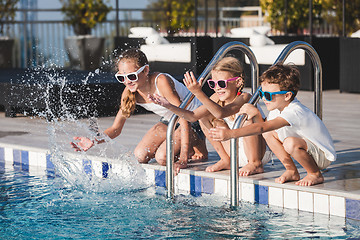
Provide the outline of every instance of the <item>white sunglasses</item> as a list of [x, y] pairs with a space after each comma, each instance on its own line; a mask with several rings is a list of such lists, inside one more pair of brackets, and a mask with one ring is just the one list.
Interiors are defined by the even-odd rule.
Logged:
[[130, 73], [126, 74], [120, 74], [116, 73], [115, 76], [115, 77], [120, 83], [124, 83], [125, 82], [125, 78], [126, 78], [131, 81], [133, 82], [138, 80], [138, 74], [142, 72], [146, 66], [147, 66], [149, 65], [144, 65], [135, 72]]

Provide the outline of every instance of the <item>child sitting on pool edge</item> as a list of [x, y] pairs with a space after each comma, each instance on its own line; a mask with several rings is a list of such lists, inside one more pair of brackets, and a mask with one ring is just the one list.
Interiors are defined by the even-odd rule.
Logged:
[[[187, 72], [184, 76], [184, 84], [195, 96], [203, 105], [193, 110], [182, 109], [170, 103], [166, 98], [155, 95], [150, 97], [154, 102], [169, 109], [179, 116], [191, 122], [200, 120], [202, 129], [206, 136], [208, 135], [208, 130], [214, 126], [220, 125], [228, 128], [232, 128], [241, 107], [250, 99], [251, 95], [242, 91], [244, 86], [244, 77], [243, 68], [239, 60], [230, 56], [226, 56], [216, 63], [211, 70], [212, 79], [208, 80], [209, 87], [214, 90], [214, 94], [209, 97], [203, 92], [201, 83], [204, 79], [197, 80], [192, 72]], [[239, 156], [239, 164], [242, 168], [238, 171], [240, 176], [247, 176], [263, 172], [263, 165], [267, 163], [270, 159], [269, 151], [266, 151], [266, 146], [265, 141], [261, 135], [240, 138], [238, 142]], [[230, 142], [221, 142], [212, 141], [212, 139], [208, 138], [210, 142], [218, 154], [220, 158], [218, 162], [206, 168], [206, 172], [213, 172], [225, 169], [230, 169]], [[252, 120], [244, 122], [244, 125], [252, 124]]]
[[[129, 118], [134, 110], [136, 105], [139, 105], [150, 111], [162, 117], [145, 135], [134, 150], [134, 154], [140, 163], [148, 163], [153, 157], [161, 165], [166, 165], [166, 135], [168, 120], [172, 117], [173, 113], [165, 108], [157, 105], [148, 100], [147, 95], [156, 93], [167, 98], [174, 105], [179, 106], [184, 98], [189, 92], [185, 86], [168, 74], [157, 72], [150, 73], [148, 60], [145, 54], [139, 49], [128, 49], [122, 53], [117, 62], [117, 72], [115, 76], [120, 83], [126, 85], [121, 97], [121, 105], [112, 125], [104, 131], [103, 135], [113, 139], [120, 135], [127, 119]], [[194, 123], [190, 125], [187, 121], [181, 118], [178, 126], [174, 133], [174, 152], [178, 161], [175, 162], [175, 169], [176, 173], [183, 168], [187, 168], [188, 158], [197, 159], [207, 158], [207, 151], [204, 138], [200, 127], [198, 123]], [[104, 142], [104, 139], [91, 139], [87, 137], [74, 137], [75, 141], [71, 142], [71, 146], [77, 151], [87, 151], [96, 144]], [[197, 109], [201, 104], [196, 98], [189, 106], [190, 109]]]
[[[273, 66], [263, 73], [260, 79], [261, 85], [260, 96], [263, 100], [268, 110], [270, 111], [266, 121], [263, 120], [258, 109], [250, 104], [245, 104], [239, 111], [246, 114], [248, 119], [253, 119], [254, 123], [248, 126], [238, 129], [231, 130], [219, 127], [210, 129], [210, 137], [217, 141], [223, 141], [232, 138], [262, 134], [270, 148], [287, 170], [274, 182], [283, 183], [290, 181], [297, 181], [295, 185], [305, 186], [309, 186], [322, 183], [324, 179], [320, 171], [330, 165], [332, 161], [336, 161], [336, 154], [332, 139], [327, 129], [322, 121], [310, 110], [299, 102], [295, 97], [299, 89], [300, 83], [300, 75], [298, 70], [293, 66], [278, 64]], [[292, 159], [293, 158], [305, 168], [307, 175], [299, 181], [300, 175]]]

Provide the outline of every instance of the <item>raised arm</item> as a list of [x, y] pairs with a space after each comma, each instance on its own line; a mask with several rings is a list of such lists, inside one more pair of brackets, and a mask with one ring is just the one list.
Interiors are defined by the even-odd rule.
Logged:
[[223, 107], [219, 105], [215, 102], [215, 98], [210, 98], [203, 92], [201, 88], [203, 79], [198, 82], [194, 76], [193, 72], [186, 72], [184, 75], [184, 83], [189, 90], [200, 100], [207, 109], [215, 118], [220, 119], [230, 116], [237, 113], [242, 105], [249, 101], [251, 95], [244, 93], [237, 97], [234, 102], [227, 105]]

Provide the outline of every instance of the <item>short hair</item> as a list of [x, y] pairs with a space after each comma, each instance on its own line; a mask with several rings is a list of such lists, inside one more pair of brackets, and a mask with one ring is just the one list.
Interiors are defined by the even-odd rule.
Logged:
[[280, 63], [272, 66], [263, 73], [260, 78], [260, 83], [265, 82], [272, 84], [277, 84], [280, 86], [280, 90], [283, 91], [291, 91], [294, 93], [293, 97], [295, 97], [300, 87], [300, 73], [298, 69], [293, 65], [285, 65]]

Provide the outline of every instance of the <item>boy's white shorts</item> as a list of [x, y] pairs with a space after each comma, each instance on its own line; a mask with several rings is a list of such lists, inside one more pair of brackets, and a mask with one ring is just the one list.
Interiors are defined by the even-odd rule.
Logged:
[[331, 163], [331, 161], [327, 159], [326, 160], [325, 154], [322, 150], [310, 141], [308, 139], [304, 139], [307, 145], [307, 151], [314, 159], [316, 163], [320, 170], [327, 168]]

